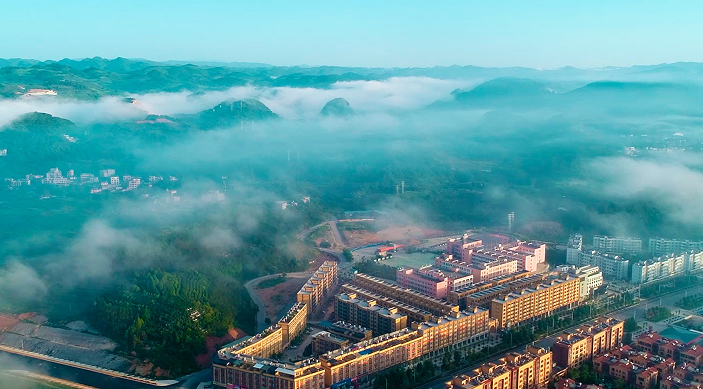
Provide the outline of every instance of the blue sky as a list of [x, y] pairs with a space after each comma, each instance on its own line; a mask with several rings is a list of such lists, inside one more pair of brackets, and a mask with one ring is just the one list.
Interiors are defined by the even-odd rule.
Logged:
[[703, 61], [703, 22], [703, 2], [672, 0], [610, 1], [530, 0], [434, 1], [390, 0], [368, 1], [328, 1], [296, 0], [280, 1], [200, 0], [196, 1], [132, 0], [26, 0], [22, 1], [2, 1], [0, 8], [0, 56], [42, 59], [81, 58], [91, 56], [189, 60], [260, 62], [282, 65], [406, 66], [463, 65], [552, 68], [570, 65], [580, 67], [620, 66], [682, 61]]

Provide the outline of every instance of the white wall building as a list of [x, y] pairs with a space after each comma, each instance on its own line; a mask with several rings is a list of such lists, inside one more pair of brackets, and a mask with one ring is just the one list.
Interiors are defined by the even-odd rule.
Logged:
[[567, 245], [567, 256], [566, 261], [568, 264], [577, 265], [578, 267], [579, 261], [579, 255], [583, 248], [583, 238], [581, 234], [572, 234], [569, 238]]
[[636, 284], [652, 282], [669, 277], [673, 277], [685, 274], [688, 271], [703, 269], [703, 251], [695, 252], [694, 251], [676, 255], [673, 254], [635, 263], [632, 268], [631, 282]]
[[612, 254], [635, 254], [642, 251], [642, 240], [638, 238], [618, 237], [601, 236], [597, 235], [593, 237], [593, 249], [602, 252]]
[[648, 251], [656, 256], [661, 256], [669, 254], [679, 254], [692, 251], [698, 252], [703, 251], [703, 241], [695, 241], [672, 239], [668, 239], [656, 237], [649, 239]]

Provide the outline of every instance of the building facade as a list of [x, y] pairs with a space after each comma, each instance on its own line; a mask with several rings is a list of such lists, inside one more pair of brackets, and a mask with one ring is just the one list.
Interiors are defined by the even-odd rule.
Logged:
[[297, 294], [296, 298], [297, 302], [308, 304], [307, 310], [308, 315], [311, 316], [324, 299], [329, 291], [337, 282], [338, 273], [337, 266], [337, 262], [333, 261], [325, 261], [301, 289]]
[[541, 284], [532, 289], [526, 289], [520, 292], [513, 292], [502, 297], [495, 299], [491, 302], [490, 316], [498, 320], [499, 328], [507, 328], [518, 325], [523, 322], [548, 315], [559, 309], [571, 307], [578, 303], [580, 291], [580, 280], [575, 277], [568, 276], [564, 279], [551, 280], [549, 283]]
[[588, 361], [595, 356], [603, 354], [622, 345], [624, 333], [624, 322], [611, 318], [600, 318], [591, 323], [580, 326], [574, 332], [566, 332], [559, 336], [552, 347], [554, 362], [559, 366], [566, 368], [575, 368]]
[[601, 236], [597, 235], [593, 237], [593, 249], [600, 252], [611, 254], [636, 254], [642, 252], [642, 241], [640, 238], [618, 237]]

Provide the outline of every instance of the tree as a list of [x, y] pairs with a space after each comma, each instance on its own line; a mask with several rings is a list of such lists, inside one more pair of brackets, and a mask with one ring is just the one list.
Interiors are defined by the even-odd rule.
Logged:
[[461, 362], [462, 358], [462, 355], [460, 351], [459, 350], [455, 350], [454, 353], [454, 362], [455, 366], [459, 366]]
[[637, 322], [634, 318], [630, 317], [625, 320], [624, 327], [624, 331], [627, 332], [633, 332], [639, 329], [640, 327], [637, 323]]
[[331, 247], [331, 243], [327, 241], [321, 241], [319, 245], [319, 247], [324, 248], [329, 248]]
[[448, 370], [451, 366], [451, 358], [449, 352], [445, 352], [445, 353], [442, 360], [442, 370]]
[[344, 248], [342, 253], [346, 261], [351, 262], [353, 261], [353, 255], [350, 249], [346, 248]]

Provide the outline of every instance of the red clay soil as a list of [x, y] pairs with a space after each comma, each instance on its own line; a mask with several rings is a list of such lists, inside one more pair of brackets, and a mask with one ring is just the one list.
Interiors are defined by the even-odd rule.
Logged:
[[20, 322], [20, 320], [14, 317], [10, 316], [0, 315], [0, 331], [8, 330], [9, 329]]
[[206, 338], [206, 352], [197, 356], [196, 361], [201, 368], [205, 368], [210, 366], [212, 356], [216, 354], [217, 350], [224, 345], [240, 338], [246, 335], [243, 330], [236, 328], [230, 328], [227, 334], [219, 338], [211, 336]]
[[318, 269], [325, 261], [336, 261], [336, 257], [332, 255], [327, 253], [322, 252], [315, 258], [314, 262], [311, 262], [308, 268], [309, 271], [313, 271]]

